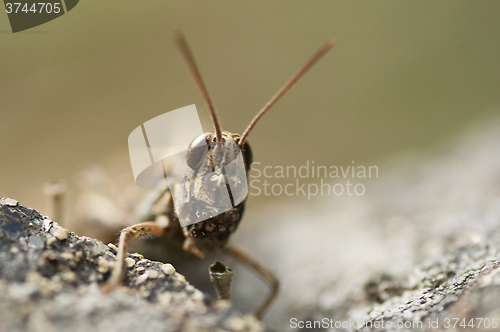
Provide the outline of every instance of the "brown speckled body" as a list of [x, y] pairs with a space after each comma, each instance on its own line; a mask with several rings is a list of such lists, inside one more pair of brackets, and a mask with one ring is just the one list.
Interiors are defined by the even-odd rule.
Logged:
[[203, 252], [216, 252], [222, 250], [228, 242], [230, 236], [236, 231], [244, 212], [245, 202], [243, 202], [222, 214], [205, 221], [183, 227], [184, 234], [192, 238], [193, 243], [197, 248]]

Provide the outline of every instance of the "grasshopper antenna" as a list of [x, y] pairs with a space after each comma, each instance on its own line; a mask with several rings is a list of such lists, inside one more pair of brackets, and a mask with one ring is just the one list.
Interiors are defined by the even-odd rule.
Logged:
[[317, 61], [323, 57], [327, 52], [335, 43], [335, 39], [331, 39], [321, 47], [309, 61], [303, 66], [301, 70], [285, 83], [278, 91], [264, 106], [257, 114], [252, 120], [248, 126], [243, 133], [239, 141], [238, 145], [242, 147], [249, 133], [253, 128], [258, 121], [279, 99], [302, 77]]
[[200, 72], [195, 62], [194, 58], [185, 38], [183, 34], [180, 30], [174, 30], [174, 38], [184, 57], [187, 62], [190, 69], [209, 107], [214, 125], [216, 136], [216, 142], [222, 142], [222, 133], [221, 124], [211, 98], [201, 76]]

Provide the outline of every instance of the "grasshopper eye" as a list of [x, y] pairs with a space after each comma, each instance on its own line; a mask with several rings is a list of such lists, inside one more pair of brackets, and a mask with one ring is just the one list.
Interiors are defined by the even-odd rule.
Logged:
[[187, 151], [186, 157], [186, 161], [188, 166], [193, 169], [198, 168], [208, 151], [209, 147], [208, 143], [212, 133], [204, 133], [195, 138], [190, 145]]
[[242, 148], [243, 156], [244, 161], [247, 172], [248, 171], [251, 164], [252, 164], [253, 160], [253, 156], [252, 151], [248, 142], [245, 142]]

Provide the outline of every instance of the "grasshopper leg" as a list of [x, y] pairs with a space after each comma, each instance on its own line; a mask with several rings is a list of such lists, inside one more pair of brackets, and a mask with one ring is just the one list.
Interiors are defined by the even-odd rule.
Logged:
[[250, 254], [235, 246], [229, 245], [224, 249], [225, 253], [251, 268], [258, 274], [270, 285], [271, 291], [262, 303], [256, 310], [254, 314], [259, 320], [270, 305], [275, 299], [278, 293], [279, 289], [280, 283], [278, 279], [271, 270], [270, 270]]
[[127, 251], [127, 246], [129, 242], [144, 236], [152, 235], [157, 236], [164, 236], [168, 230], [155, 222], [144, 222], [123, 229], [120, 233], [118, 249], [116, 263], [111, 273], [110, 277], [102, 287], [100, 291], [107, 293], [119, 286], [122, 282], [125, 270], [125, 262]]

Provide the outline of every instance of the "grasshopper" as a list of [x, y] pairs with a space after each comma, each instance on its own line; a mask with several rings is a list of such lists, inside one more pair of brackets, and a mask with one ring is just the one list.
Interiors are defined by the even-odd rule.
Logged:
[[[117, 261], [109, 278], [102, 287], [102, 292], [109, 292], [121, 284], [124, 276], [127, 246], [130, 241], [143, 237], [152, 235], [165, 238], [171, 241], [177, 241], [182, 249], [202, 258], [211, 253], [222, 252], [232, 257], [251, 268], [265, 280], [270, 286], [270, 292], [254, 313], [257, 318], [261, 318], [277, 295], [280, 282], [273, 272], [248, 253], [234, 245], [228, 243], [229, 238], [236, 230], [241, 220], [245, 206], [245, 200], [223, 213], [202, 221], [182, 227], [175, 209], [171, 191], [167, 188], [156, 201], [165, 204], [162, 212], [153, 217], [151, 221], [147, 221], [125, 228], [120, 232], [117, 256]], [[254, 117], [242, 135], [222, 130], [219, 118], [185, 38], [181, 32], [176, 31], [174, 35], [175, 40], [187, 63], [201, 91], [210, 111], [214, 129], [214, 133], [206, 133], [195, 138], [189, 147], [186, 154], [186, 162], [189, 167], [181, 176], [193, 183], [182, 201], [176, 203], [177, 211], [191, 211], [188, 213], [198, 213], [197, 209], [199, 205], [196, 201], [204, 198], [202, 177], [208, 172], [220, 169], [234, 158], [235, 147], [241, 149], [246, 170], [248, 171], [252, 162], [252, 152], [247, 141], [247, 137], [258, 121], [294, 84], [301, 77], [334, 45], [334, 41], [330, 40], [284, 85]], [[199, 149], [200, 146], [208, 146], [208, 149]], [[222, 181], [220, 186], [228, 186]]]

